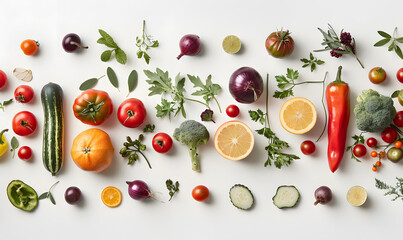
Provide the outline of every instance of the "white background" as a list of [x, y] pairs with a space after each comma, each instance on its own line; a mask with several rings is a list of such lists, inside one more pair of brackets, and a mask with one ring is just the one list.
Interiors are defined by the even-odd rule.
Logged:
[[[7, 73], [9, 80], [7, 87], [0, 91], [0, 101], [9, 99], [17, 86], [24, 83], [11, 75], [15, 66], [33, 70], [34, 80], [28, 84], [33, 87], [36, 95], [33, 102], [25, 105], [14, 103], [0, 113], [0, 129], [11, 128], [11, 119], [18, 111], [31, 110], [36, 116], [40, 125], [35, 134], [29, 137], [18, 137], [21, 145], [32, 146], [35, 157], [31, 162], [24, 162], [8, 153], [0, 159], [0, 227], [2, 239], [72, 239], [76, 238], [121, 239], [135, 238], [152, 239], [197, 239], [292, 238], [303, 237], [335, 239], [343, 238], [350, 239], [356, 238], [375, 239], [401, 236], [397, 232], [401, 225], [402, 201], [393, 202], [375, 187], [375, 177], [394, 185], [396, 176], [402, 177], [402, 163], [394, 164], [386, 161], [378, 173], [372, 173], [371, 168], [375, 160], [368, 157], [361, 163], [357, 163], [346, 154], [338, 172], [330, 173], [327, 161], [327, 135], [317, 145], [317, 152], [312, 156], [303, 156], [298, 147], [303, 140], [317, 138], [324, 124], [324, 117], [320, 102], [321, 85], [295, 87], [295, 96], [303, 96], [313, 101], [318, 111], [318, 121], [312, 132], [299, 136], [284, 131], [278, 120], [278, 112], [284, 101], [270, 98], [270, 118], [273, 130], [291, 145], [290, 151], [302, 157], [290, 166], [279, 169], [263, 166], [266, 156], [264, 149], [266, 140], [257, 134], [254, 152], [246, 159], [239, 162], [231, 162], [219, 156], [214, 149], [212, 139], [199, 149], [202, 173], [193, 172], [186, 147], [175, 141], [173, 151], [166, 155], [156, 154], [150, 144], [153, 134], [146, 134], [147, 154], [154, 169], [150, 170], [142, 158], [131, 167], [118, 153], [126, 134], [136, 138], [142, 129], [127, 129], [118, 123], [115, 111], [127, 94], [127, 77], [132, 69], [139, 71], [139, 86], [130, 96], [143, 100], [148, 112], [147, 123], [157, 124], [156, 131], [170, 133], [184, 120], [180, 117], [172, 120], [156, 118], [154, 106], [161, 100], [159, 96], [149, 97], [143, 69], [153, 70], [157, 67], [169, 71], [172, 76], [178, 73], [199, 75], [203, 80], [210, 74], [224, 88], [218, 99], [223, 107], [236, 103], [228, 92], [228, 79], [232, 72], [243, 66], [255, 67], [263, 77], [270, 73], [270, 96], [276, 88], [274, 76], [286, 73], [287, 66], [300, 71], [300, 80], [321, 80], [328, 70], [328, 81], [334, 80], [338, 66], [343, 65], [342, 79], [350, 84], [352, 106], [361, 90], [371, 87], [386, 95], [402, 87], [394, 75], [403, 63], [394, 53], [387, 52], [387, 47], [374, 48], [373, 44], [381, 39], [376, 30], [382, 30], [391, 33], [396, 25], [402, 31], [401, 18], [402, 3], [395, 1], [222, 1], [103, 1], [12, 1], [0, 0], [0, 68]], [[114, 104], [114, 113], [100, 128], [108, 132], [115, 146], [114, 160], [110, 168], [101, 173], [84, 172], [74, 165], [69, 153], [74, 136], [91, 127], [77, 120], [72, 113], [73, 100], [80, 94], [78, 87], [84, 80], [105, 74], [108, 65], [114, 69], [120, 80], [120, 93], [104, 77], [95, 88], [109, 92]], [[49, 82], [59, 83], [64, 90], [65, 132], [65, 163], [61, 172], [54, 178], [44, 169], [41, 158], [43, 114], [39, 96], [42, 86]], [[353, 57], [331, 58], [328, 52], [314, 54], [327, 62], [314, 72], [301, 68], [300, 58], [321, 47], [322, 37], [317, 27], [326, 29], [329, 22], [338, 32], [343, 28], [356, 39], [358, 56], [367, 68], [363, 69]], [[39, 194], [46, 191], [56, 180], [61, 182], [52, 189], [58, 205], [53, 205], [47, 200], [41, 201], [34, 212], [28, 213], [14, 208], [7, 199], [6, 186], [12, 179], [20, 179], [35, 188]], [[180, 181], [180, 189], [171, 202], [135, 201], [128, 196], [125, 181], [139, 179], [146, 181], [160, 199], [166, 201], [168, 196], [164, 181], [169, 178]], [[294, 53], [286, 59], [276, 59], [268, 55], [264, 46], [265, 39], [272, 32], [282, 27], [291, 31], [296, 44]], [[128, 55], [127, 65], [119, 65], [115, 60], [105, 63], [98, 58], [107, 47], [97, 44], [99, 27], [108, 32]], [[277, 187], [284, 184], [294, 184], [301, 192], [300, 202], [294, 209], [278, 210], [271, 201]], [[237, 182], [249, 186], [255, 197], [255, 207], [248, 211], [242, 211], [232, 206], [228, 197], [228, 189]], [[136, 57], [135, 37], [141, 35], [142, 19], [147, 21], [147, 32], [160, 41], [160, 47], [150, 51], [151, 61], [149, 65]], [[198, 57], [185, 57], [177, 61], [179, 38], [188, 33], [199, 34], [204, 48]], [[83, 43], [90, 49], [71, 54], [64, 52], [61, 46], [62, 37], [71, 31], [80, 34]], [[103, 205], [100, 196], [102, 189], [110, 184], [122, 190], [123, 200], [119, 207], [112, 209]], [[351, 207], [345, 199], [347, 190], [353, 185], [360, 185], [367, 189], [369, 199], [363, 207]], [[240, 37], [244, 47], [238, 55], [230, 55], [221, 50], [222, 39], [230, 33]], [[325, 184], [333, 190], [334, 200], [327, 206], [313, 206], [315, 188]], [[83, 192], [83, 202], [78, 206], [68, 205], [64, 200], [64, 192], [68, 186], [78, 186]], [[367, 78], [368, 72], [374, 66], [381, 66], [388, 72], [388, 79], [381, 85], [372, 85]], [[200, 183], [210, 188], [211, 196], [205, 204], [193, 201], [190, 190]], [[25, 56], [18, 46], [26, 38], [38, 40], [41, 45], [37, 56]], [[264, 96], [258, 102], [250, 105], [237, 104], [241, 109], [240, 119], [255, 129], [261, 126], [250, 121], [246, 111], [264, 107]], [[216, 123], [205, 123], [212, 136], [219, 125], [230, 119], [214, 105]], [[190, 103], [185, 106], [188, 111], [188, 118], [198, 120], [203, 107]], [[351, 116], [348, 136], [359, 133]], [[10, 130], [6, 135], [9, 141], [14, 134]], [[187, 89], [191, 92], [191, 84], [187, 80]], [[396, 110], [403, 109], [395, 101]]]

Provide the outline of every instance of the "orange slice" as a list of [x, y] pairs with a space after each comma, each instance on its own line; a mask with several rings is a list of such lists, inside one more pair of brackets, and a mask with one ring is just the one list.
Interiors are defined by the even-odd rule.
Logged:
[[245, 123], [238, 121], [230, 121], [221, 125], [217, 130], [214, 137], [214, 144], [217, 151], [220, 155], [227, 159], [235, 161], [241, 160], [247, 157], [251, 152], [254, 146], [254, 136], [252, 131]]
[[291, 133], [296, 134], [303, 134], [309, 131], [313, 128], [316, 123], [317, 117], [317, 113], [314, 105], [312, 102], [305, 98], [300, 97], [296, 97], [289, 100], [284, 103], [280, 110], [280, 122], [284, 129]]
[[120, 205], [122, 199], [122, 195], [119, 189], [115, 187], [111, 186], [107, 186], [109, 187], [104, 188], [101, 194], [101, 197], [102, 201], [106, 206], [111, 207], [116, 207]]

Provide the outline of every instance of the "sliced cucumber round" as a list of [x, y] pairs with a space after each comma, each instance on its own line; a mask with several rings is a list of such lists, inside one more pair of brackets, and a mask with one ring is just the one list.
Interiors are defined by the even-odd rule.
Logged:
[[239, 184], [237, 184], [232, 187], [231, 188], [229, 192], [229, 196], [232, 204], [236, 207], [243, 210], [247, 210], [251, 208], [253, 206], [254, 202], [254, 198], [252, 193], [246, 186]]
[[287, 208], [291, 208], [295, 206], [298, 202], [300, 196], [299, 192], [295, 186], [279, 186], [277, 189], [276, 193], [272, 200], [273, 200], [274, 205], [278, 207], [280, 209]]

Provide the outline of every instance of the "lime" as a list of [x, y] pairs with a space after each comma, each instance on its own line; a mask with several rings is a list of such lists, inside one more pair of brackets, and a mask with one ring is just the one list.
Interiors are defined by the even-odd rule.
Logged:
[[238, 52], [239, 51], [241, 47], [241, 43], [240, 39], [236, 36], [232, 35], [229, 35], [225, 37], [222, 44], [223, 46], [224, 51], [230, 54], [234, 54]]

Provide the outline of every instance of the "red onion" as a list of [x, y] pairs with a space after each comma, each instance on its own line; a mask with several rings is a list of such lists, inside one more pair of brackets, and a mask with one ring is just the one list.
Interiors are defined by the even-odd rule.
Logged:
[[177, 57], [178, 61], [183, 55], [187, 55], [192, 56], [196, 55], [200, 52], [201, 48], [201, 44], [199, 36], [193, 34], [189, 34], [182, 37], [179, 44], [181, 52], [179, 56]]
[[241, 103], [252, 103], [256, 101], [261, 95], [263, 91], [263, 82], [262, 78], [258, 72], [254, 69], [249, 67], [241, 67], [232, 74], [230, 78], [229, 85], [229, 89], [231, 94], [235, 99], [237, 101]]
[[152, 195], [147, 184], [143, 181], [139, 180], [136, 180], [131, 182], [127, 181], [126, 183], [130, 186], [128, 186], [128, 192], [131, 198], [135, 199], [136, 200], [143, 200], [152, 197]]

